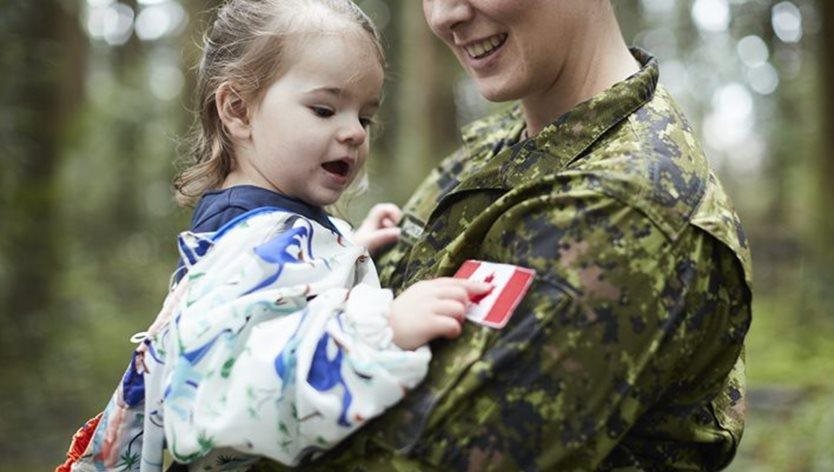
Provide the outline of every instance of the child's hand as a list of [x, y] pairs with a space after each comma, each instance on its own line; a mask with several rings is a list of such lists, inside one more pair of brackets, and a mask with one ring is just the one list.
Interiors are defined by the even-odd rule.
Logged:
[[403, 350], [412, 350], [438, 337], [453, 339], [461, 334], [470, 297], [487, 293], [494, 287], [490, 284], [463, 279], [445, 278], [416, 282], [394, 299], [390, 307], [389, 322], [393, 332], [393, 342]]
[[357, 245], [364, 246], [373, 255], [385, 246], [392, 244], [398, 240], [400, 235], [400, 230], [397, 226], [402, 216], [401, 209], [394, 204], [388, 203], [380, 203], [371, 208], [368, 214], [354, 234], [353, 238]]

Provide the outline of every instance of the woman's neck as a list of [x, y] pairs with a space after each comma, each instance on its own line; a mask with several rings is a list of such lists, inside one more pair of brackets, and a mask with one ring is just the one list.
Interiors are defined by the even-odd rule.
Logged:
[[[631, 54], [623, 39], [616, 19], [613, 14], [604, 16], [590, 24], [588, 34], [582, 36], [581, 43], [572, 48], [561, 67], [561, 71], [545, 90], [532, 94], [520, 99], [529, 137], [534, 136], [550, 123], [579, 104], [606, 90], [615, 84], [624, 80], [638, 71], [640, 66]], [[595, 38], [590, 41], [583, 38]]]

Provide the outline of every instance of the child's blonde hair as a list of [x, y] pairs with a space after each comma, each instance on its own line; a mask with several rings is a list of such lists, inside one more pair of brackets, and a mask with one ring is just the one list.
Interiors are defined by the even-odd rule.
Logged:
[[204, 37], [202, 55], [197, 72], [196, 102], [197, 118], [190, 136], [186, 168], [180, 171], [174, 181], [177, 202], [183, 206], [193, 206], [204, 192], [219, 187], [232, 169], [233, 161], [232, 144], [216, 110], [215, 94], [220, 86], [227, 82], [233, 83], [238, 94], [250, 104], [259, 103], [267, 89], [280, 74], [281, 58], [289, 38], [294, 35], [318, 32], [317, 28], [323, 28], [326, 21], [341, 20], [356, 24], [366, 33], [382, 66], [385, 62], [379, 32], [366, 14], [350, 0], [230, 0], [219, 9], [214, 23]]

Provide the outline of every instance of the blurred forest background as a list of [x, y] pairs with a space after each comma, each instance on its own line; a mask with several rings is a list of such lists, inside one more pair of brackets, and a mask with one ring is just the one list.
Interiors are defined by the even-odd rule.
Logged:
[[[129, 358], [131, 334], [143, 330], [155, 316], [177, 257], [173, 237], [188, 224], [189, 211], [175, 207], [170, 184], [182, 139], [191, 123], [191, 96], [200, 35], [219, 0], [0, 0], [0, 273], [0, 470], [48, 470], [61, 461], [73, 431], [103, 407]], [[615, 0], [628, 41], [654, 52], [661, 62], [661, 79], [687, 110], [740, 213], [752, 242], [756, 274], [754, 320], [748, 343], [749, 423], [733, 471], [834, 471], [834, 210], [834, 3], [827, 0]], [[348, 202], [347, 215], [359, 216], [374, 201], [388, 200], [402, 204], [424, 174], [458, 143], [457, 128], [489, 111], [448, 52], [427, 32], [418, 0], [360, 0], [384, 33], [390, 61], [381, 132], [374, 142], [370, 165], [371, 191]]]

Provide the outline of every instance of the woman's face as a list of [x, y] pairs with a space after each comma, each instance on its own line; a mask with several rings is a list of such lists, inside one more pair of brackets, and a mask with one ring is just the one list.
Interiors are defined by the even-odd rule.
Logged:
[[564, 72], [566, 63], [582, 41], [594, 8], [598, 8], [598, 0], [423, 0], [424, 15], [432, 31], [448, 45], [468, 73], [475, 81], [482, 95], [492, 101], [504, 101], [534, 97], [551, 89]]

